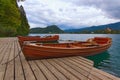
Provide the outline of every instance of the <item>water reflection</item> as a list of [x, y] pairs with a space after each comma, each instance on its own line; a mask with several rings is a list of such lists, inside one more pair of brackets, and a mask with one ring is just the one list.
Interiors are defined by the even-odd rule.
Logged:
[[110, 55], [108, 51], [105, 51], [105, 52], [92, 56], [86, 57], [89, 59], [93, 61], [94, 61], [94, 66], [98, 68], [98, 66], [100, 66], [102, 62], [106, 61], [104, 60], [109, 61]]

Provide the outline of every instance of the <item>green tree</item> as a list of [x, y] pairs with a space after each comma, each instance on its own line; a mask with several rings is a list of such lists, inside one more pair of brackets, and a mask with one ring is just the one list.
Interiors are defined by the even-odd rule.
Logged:
[[29, 32], [29, 26], [28, 22], [25, 15], [24, 17], [21, 12], [21, 9], [18, 7], [17, 2], [16, 0], [0, 0], [0, 36], [12, 36], [23, 35], [27, 35]]

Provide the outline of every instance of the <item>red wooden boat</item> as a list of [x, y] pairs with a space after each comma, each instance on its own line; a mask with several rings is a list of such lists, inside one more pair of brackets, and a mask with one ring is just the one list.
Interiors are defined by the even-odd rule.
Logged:
[[38, 36], [18, 36], [18, 38], [20, 45], [22, 45], [24, 41], [29, 41], [42, 42], [53, 42], [59, 40], [59, 35], [55, 35], [51, 36], [46, 36], [42, 37]]
[[50, 58], [58, 57], [73, 56], [89, 56], [93, 55], [98, 54], [106, 50], [111, 46], [112, 40], [111, 38], [105, 37], [96, 37], [94, 38], [89, 39], [86, 41], [82, 41], [70, 43], [62, 43], [42, 44], [38, 43], [40, 44], [36, 43], [26, 43], [23, 47], [23, 53], [25, 56], [27, 60], [34, 59]]

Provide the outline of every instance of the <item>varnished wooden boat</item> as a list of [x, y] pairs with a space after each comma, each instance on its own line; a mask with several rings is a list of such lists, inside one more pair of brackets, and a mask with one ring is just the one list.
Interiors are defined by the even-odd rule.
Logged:
[[46, 36], [42, 37], [38, 36], [18, 36], [18, 39], [21, 46], [24, 42], [25, 41], [29, 41], [42, 42], [53, 42], [59, 40], [59, 35], [54, 35], [52, 36]]
[[27, 43], [23, 46], [23, 50], [22, 50], [27, 60], [34, 59], [50, 58], [58, 57], [73, 56], [89, 56], [93, 55], [98, 54], [106, 50], [110, 47], [112, 42], [111, 38], [103, 37], [96, 37], [94, 38], [88, 39], [87, 41], [83, 41], [70, 43], [64, 43], [48, 44], [43, 44]]

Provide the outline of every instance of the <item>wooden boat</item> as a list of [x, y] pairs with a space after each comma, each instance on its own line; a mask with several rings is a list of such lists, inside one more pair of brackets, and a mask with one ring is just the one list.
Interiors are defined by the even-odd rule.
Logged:
[[86, 41], [82, 41], [70, 43], [62, 43], [42, 44], [38, 43], [40, 44], [36, 43], [38, 44], [34, 43], [27, 43], [23, 46], [23, 50], [22, 50], [27, 60], [34, 59], [50, 58], [58, 57], [73, 56], [89, 56], [93, 55], [98, 54], [106, 50], [111, 46], [112, 40], [111, 38], [105, 37], [96, 37], [94, 38], [89, 39]]
[[29, 41], [42, 42], [53, 42], [59, 40], [59, 35], [55, 35], [51, 36], [46, 36], [42, 37], [38, 36], [18, 36], [18, 38], [20, 45], [22, 45], [24, 41]]

